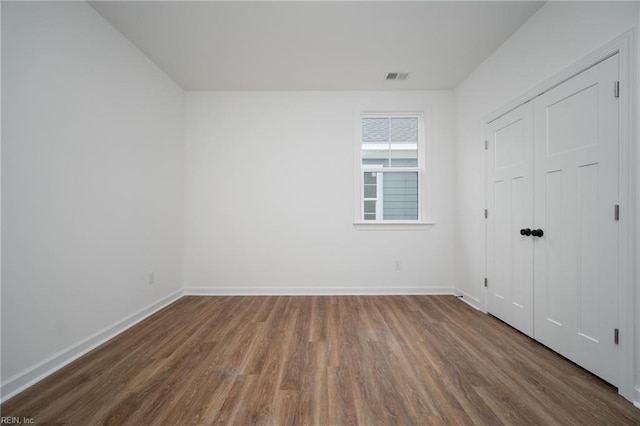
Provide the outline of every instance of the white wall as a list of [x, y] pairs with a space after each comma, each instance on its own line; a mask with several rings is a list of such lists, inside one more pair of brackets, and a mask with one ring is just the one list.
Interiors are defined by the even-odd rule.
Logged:
[[[2, 2], [2, 333], [2, 383], [5, 396], [94, 342], [92, 338], [155, 303], [165, 302], [182, 290], [184, 92], [84, 2], [54, 3]], [[148, 285], [148, 271], [156, 271], [156, 284]]]
[[[452, 177], [453, 98], [451, 92], [193, 92], [187, 94], [186, 131], [185, 283], [187, 292], [217, 294], [314, 293], [374, 293], [451, 291], [453, 274], [451, 241], [453, 232]], [[356, 112], [360, 110], [424, 110], [430, 126], [427, 134], [431, 141], [434, 188], [432, 203], [435, 226], [427, 231], [378, 231], [356, 230], [352, 224], [354, 217], [354, 169]], [[395, 260], [401, 261], [401, 271], [394, 271]]]
[[632, 28], [638, 24], [638, 2], [549, 2], [495, 52], [480, 65], [455, 91], [457, 106], [456, 176], [457, 188], [456, 193], [457, 219], [455, 288], [463, 294], [480, 301], [482, 297], [484, 238], [484, 179], [482, 130], [483, 120], [490, 114]]

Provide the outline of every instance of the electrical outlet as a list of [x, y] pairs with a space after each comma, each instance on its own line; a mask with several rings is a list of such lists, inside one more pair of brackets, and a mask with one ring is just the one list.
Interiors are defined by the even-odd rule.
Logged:
[[394, 264], [394, 269], [397, 271], [401, 270], [401, 262], [399, 261], [395, 261]]
[[148, 275], [148, 284], [151, 285], [155, 283], [155, 273], [154, 271], [150, 271]]

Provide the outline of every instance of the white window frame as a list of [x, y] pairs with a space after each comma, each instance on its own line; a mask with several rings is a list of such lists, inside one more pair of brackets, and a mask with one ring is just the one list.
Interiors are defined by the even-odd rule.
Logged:
[[[383, 202], [383, 192], [382, 179], [379, 179], [380, 175], [378, 173], [379, 168], [374, 166], [362, 165], [362, 169], [361, 173], [363, 177], [365, 172], [371, 172], [376, 173], [376, 198], [372, 199], [376, 201], [376, 221], [381, 221], [382, 211], [381, 206]], [[363, 222], [365, 221], [364, 216], [365, 212], [364, 206], [366, 201], [373, 200], [370, 198], [366, 198], [364, 194], [364, 190], [365, 184], [363, 178], [362, 183], [362, 195], [361, 199], [362, 205], [361, 207], [362, 211], [362, 218]], [[370, 222], [372, 220], [366, 220], [366, 222]]]
[[[393, 230], [426, 229], [433, 225], [432, 221], [425, 217], [426, 192], [425, 175], [426, 157], [427, 153], [425, 117], [423, 111], [361, 111], [357, 114], [356, 139], [356, 177], [355, 182], [357, 198], [355, 210], [354, 226], [358, 229]], [[384, 167], [373, 165], [362, 165], [362, 118], [383, 118], [418, 118], [417, 167]], [[364, 220], [364, 176], [365, 172], [387, 173], [400, 172], [417, 172], [418, 212], [418, 220], [385, 220], [380, 218], [382, 206], [382, 178], [378, 182], [378, 191], [376, 209], [376, 220]]]

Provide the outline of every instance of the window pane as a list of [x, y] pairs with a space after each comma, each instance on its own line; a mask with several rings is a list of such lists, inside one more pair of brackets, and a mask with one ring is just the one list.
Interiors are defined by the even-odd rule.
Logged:
[[377, 185], [373, 185], [365, 184], [364, 187], [364, 197], [365, 199], [369, 198], [373, 198], [375, 199], [377, 195]]
[[391, 167], [417, 167], [418, 165], [417, 158], [411, 159], [406, 158], [404, 159], [392, 159], [391, 162]]
[[389, 154], [391, 162], [391, 167], [417, 167], [418, 163], [418, 158], [417, 143], [393, 143]]
[[374, 172], [365, 172], [364, 175], [364, 183], [367, 184], [376, 184], [377, 182], [376, 173]]
[[389, 140], [389, 118], [362, 118], [362, 142], [383, 142]]
[[391, 141], [402, 142], [418, 142], [418, 119], [414, 117], [410, 118], [390, 118], [390, 135], [389, 137]]
[[374, 220], [376, 219], [376, 215], [374, 212], [373, 214], [369, 213], [365, 213], [364, 215], [364, 219], [367, 220]]
[[383, 215], [383, 220], [418, 220], [418, 172], [400, 172], [396, 173], [386, 172], [383, 175], [383, 195], [382, 199]]
[[364, 210], [365, 214], [368, 213], [373, 213], [375, 216], [376, 208], [376, 201], [374, 200], [366, 200], [368, 201], [364, 201]]
[[389, 143], [367, 143], [363, 144], [362, 155], [362, 165], [375, 165], [384, 167], [388, 167], [389, 163]]

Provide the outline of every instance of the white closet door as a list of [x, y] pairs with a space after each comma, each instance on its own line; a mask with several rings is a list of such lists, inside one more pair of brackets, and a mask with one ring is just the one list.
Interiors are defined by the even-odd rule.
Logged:
[[618, 384], [618, 366], [617, 347], [614, 342], [614, 329], [618, 327], [618, 228], [613, 209], [618, 202], [619, 126], [618, 100], [614, 94], [614, 83], [618, 80], [619, 58], [615, 55], [534, 99], [535, 192], [534, 201], [535, 227], [543, 230], [543, 236], [534, 238], [535, 338], [580, 365], [613, 384]]
[[488, 292], [488, 311], [527, 335], [533, 336], [533, 242], [531, 236], [522, 235], [520, 231], [533, 226], [533, 147], [532, 105], [527, 103], [487, 125], [485, 135], [488, 140], [487, 183], [488, 193], [487, 276], [489, 281]]

